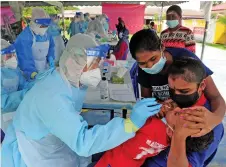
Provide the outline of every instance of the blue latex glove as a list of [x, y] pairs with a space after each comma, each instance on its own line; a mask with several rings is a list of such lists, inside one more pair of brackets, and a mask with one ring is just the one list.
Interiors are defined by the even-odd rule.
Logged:
[[162, 105], [157, 103], [155, 98], [146, 98], [148, 99], [144, 99], [136, 103], [136, 105], [134, 106], [130, 116], [130, 119], [132, 122], [137, 128], [141, 128], [145, 123], [148, 118], [158, 113], [159, 112]]

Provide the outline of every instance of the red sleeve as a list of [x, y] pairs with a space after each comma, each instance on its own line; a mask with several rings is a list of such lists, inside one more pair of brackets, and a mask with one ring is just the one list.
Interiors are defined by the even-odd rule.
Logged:
[[115, 52], [114, 53], [114, 54], [116, 58], [116, 60], [122, 60], [123, 56], [127, 50], [128, 48], [128, 46], [126, 42], [124, 41], [122, 42], [121, 42], [119, 51]]
[[97, 164], [95, 167], [106, 167], [108, 164], [113, 167], [124, 166], [141, 166], [144, 162], [146, 158], [154, 156], [158, 154], [168, 146], [167, 138], [166, 133], [166, 127], [164, 123], [160, 120], [156, 118], [150, 118], [146, 123], [141, 129], [137, 132], [135, 137], [131, 139], [117, 147], [109, 151], [107, 151]]

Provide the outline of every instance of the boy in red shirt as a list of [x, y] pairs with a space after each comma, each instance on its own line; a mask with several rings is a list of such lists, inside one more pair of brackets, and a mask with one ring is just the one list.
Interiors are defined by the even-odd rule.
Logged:
[[[143, 127], [137, 132], [135, 137], [115, 148], [106, 152], [103, 156], [97, 163], [94, 167], [140, 167], [144, 162], [146, 158], [155, 156], [165, 149], [170, 145], [171, 138], [173, 135], [175, 124], [175, 116], [179, 116], [179, 112], [175, 112], [174, 110], [177, 106], [176, 102], [168, 101], [162, 106], [161, 111], [166, 118], [167, 122], [163, 121], [158, 118], [154, 117], [149, 118]], [[213, 130], [211, 132], [201, 137], [197, 138], [190, 138], [189, 135], [186, 141], [186, 151], [200, 151], [207, 148], [213, 140]], [[190, 85], [190, 91], [192, 92], [197, 89], [193, 86], [198, 83], [195, 81], [189, 82], [185, 81], [184, 77], [189, 74], [188, 70], [193, 70], [193, 68], [184, 70], [180, 75], [182, 81], [187, 83], [187, 91]], [[201, 91], [199, 95], [192, 103], [188, 101], [189, 105], [192, 106], [196, 105], [199, 106], [204, 106], [208, 102]], [[198, 60], [185, 60], [192, 64], [196, 63], [199, 69], [195, 71], [197, 72], [203, 71], [203, 77], [204, 79], [205, 71], [201, 64], [196, 61]], [[175, 98], [172, 88], [170, 90], [170, 94], [174, 101], [178, 101], [179, 108], [187, 107], [182, 101]], [[200, 90], [204, 90], [205, 86], [204, 82], [202, 79], [200, 83]], [[202, 144], [197, 146], [195, 143], [199, 143], [201, 140]], [[186, 94], [185, 96], [190, 96], [190, 94]], [[177, 64], [175, 62], [172, 66]], [[177, 81], [181, 82], [180, 80]], [[192, 142], [193, 146], [191, 144]]]

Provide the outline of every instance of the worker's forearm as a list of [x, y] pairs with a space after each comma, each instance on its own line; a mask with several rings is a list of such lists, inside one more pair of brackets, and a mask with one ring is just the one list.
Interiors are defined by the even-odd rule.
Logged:
[[224, 118], [226, 106], [225, 107], [225, 102], [221, 96], [220, 96], [216, 98], [211, 100], [210, 103], [211, 103], [211, 107], [212, 113], [213, 111], [216, 115], [216, 119], [215, 117], [216, 122], [216, 126], [217, 125], [222, 122], [223, 118]]
[[189, 165], [189, 164], [186, 153], [186, 137], [184, 137], [179, 134], [174, 134], [172, 138], [170, 150], [167, 163], [167, 167], [188, 167]]

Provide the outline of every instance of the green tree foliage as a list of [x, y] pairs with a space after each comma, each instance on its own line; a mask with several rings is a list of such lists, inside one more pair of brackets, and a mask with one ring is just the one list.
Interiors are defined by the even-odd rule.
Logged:
[[[49, 14], [59, 14], [60, 12], [59, 8], [58, 8], [54, 6], [39, 6], [42, 8]], [[23, 10], [23, 16], [26, 17], [31, 17], [32, 12], [32, 8], [35, 8], [33, 7], [24, 7]]]
[[213, 1], [213, 6], [215, 6], [223, 3], [223, 1]]
[[[71, 20], [69, 19], [65, 19], [64, 22], [66, 31], [67, 29], [68, 31], [69, 26], [71, 22]], [[61, 28], [62, 30], [63, 28], [62, 18], [59, 23], [59, 24]]]
[[220, 17], [218, 21], [224, 25], [226, 26], [226, 16], [221, 16], [223, 17]]
[[[54, 6], [39, 6], [42, 8], [49, 14], [57, 14], [61, 13], [60, 9], [58, 7]], [[23, 10], [23, 16], [26, 17], [31, 17], [32, 12], [32, 8], [34, 7], [24, 7]], [[71, 6], [67, 6], [63, 8], [65, 9], [63, 10], [80, 10], [78, 9], [80, 8]]]
[[79, 10], [79, 8], [77, 7], [71, 6], [67, 6], [63, 8], [65, 9], [63, 10]]
[[217, 18], [217, 14], [216, 13], [212, 13], [211, 15], [211, 19], [216, 19]]

